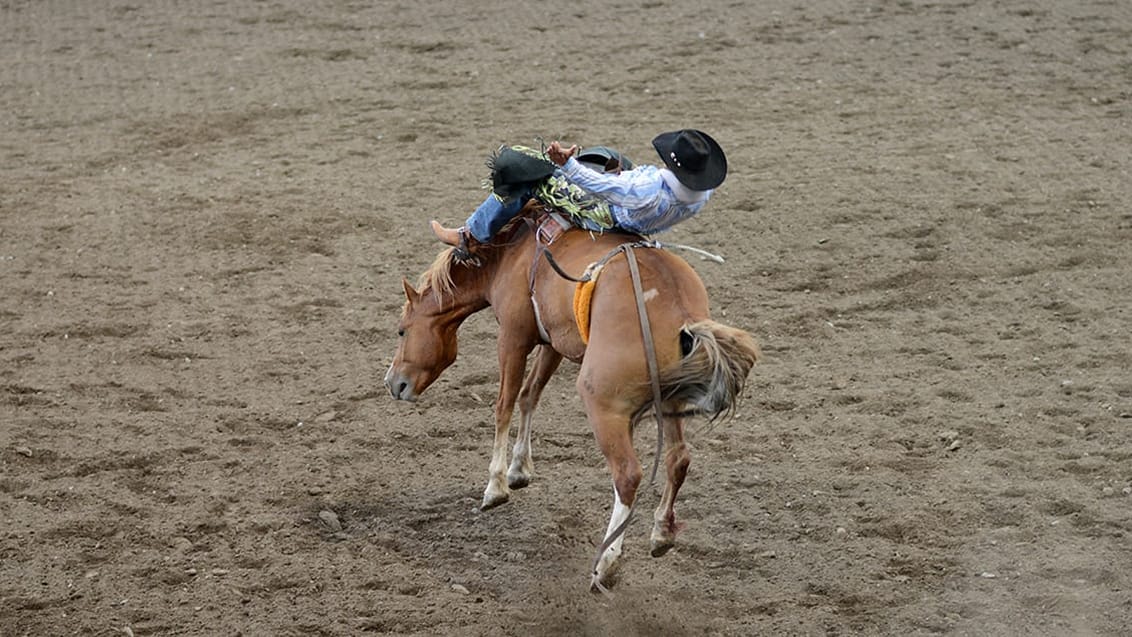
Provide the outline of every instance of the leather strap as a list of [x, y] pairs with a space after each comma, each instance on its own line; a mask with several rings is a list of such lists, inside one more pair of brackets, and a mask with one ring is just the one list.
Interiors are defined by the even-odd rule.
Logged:
[[631, 245], [625, 251], [630, 270], [644, 345], [653, 395], [654, 413], [657, 422], [658, 432], [657, 448], [650, 477], [650, 485], [654, 484], [660, 456], [663, 450], [662, 407], [662, 398], [659, 380], [658, 364], [656, 359], [655, 346], [652, 336], [637, 261]]
[[[639, 270], [632, 244], [624, 244], [618, 248], [625, 252], [631, 275], [652, 390], [654, 414], [657, 424], [657, 446], [653, 461], [649, 485], [654, 484], [661, 454], [663, 450], [663, 420], [662, 399], [656, 355], [646, 308]], [[596, 576], [597, 566], [604, 553], [625, 531], [632, 518], [639, 497], [635, 497], [626, 517], [604, 540], [598, 549], [593, 563], [592, 572]], [[606, 589], [595, 579], [593, 583], [602, 593], [607, 593]], [[615, 497], [620, 496], [615, 489]]]

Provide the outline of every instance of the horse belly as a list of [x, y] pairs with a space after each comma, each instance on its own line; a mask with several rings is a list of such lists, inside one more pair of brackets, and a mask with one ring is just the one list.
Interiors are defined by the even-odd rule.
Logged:
[[563, 279], [558, 281], [544, 283], [542, 294], [537, 295], [536, 300], [539, 306], [539, 317], [543, 327], [550, 339], [551, 346], [566, 358], [574, 362], [581, 362], [587, 349], [574, 313], [574, 284]]

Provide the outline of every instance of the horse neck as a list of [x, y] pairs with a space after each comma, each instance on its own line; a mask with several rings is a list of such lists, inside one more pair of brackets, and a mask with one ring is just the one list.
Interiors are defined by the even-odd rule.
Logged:
[[485, 271], [490, 265], [493, 269], [497, 264], [498, 259], [486, 260], [480, 267], [466, 267], [456, 264], [450, 265], [452, 284], [451, 289], [446, 291], [430, 290], [425, 292], [435, 306], [432, 311], [439, 316], [444, 316], [446, 320], [459, 325], [470, 316], [488, 307], [487, 294], [491, 279], [491, 272]]
[[[469, 316], [486, 308], [500, 299], [493, 299], [493, 285], [502, 276], [510, 278], [517, 272], [521, 272], [524, 284], [529, 268], [532, 251], [533, 235], [525, 226], [520, 228], [501, 243], [489, 247], [478, 252], [479, 264], [471, 268], [451, 262], [448, 270], [452, 283], [451, 290], [443, 293], [433, 290], [428, 292], [436, 304], [434, 312], [459, 325]], [[514, 287], [508, 284], [507, 289]]]

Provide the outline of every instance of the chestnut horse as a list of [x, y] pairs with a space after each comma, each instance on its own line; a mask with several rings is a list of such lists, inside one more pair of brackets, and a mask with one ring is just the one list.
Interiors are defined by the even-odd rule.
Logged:
[[[641, 239], [634, 235], [568, 230], [547, 244], [531, 221], [514, 223], [510, 231], [500, 233], [493, 244], [473, 246], [471, 261], [458, 261], [452, 248], [442, 251], [415, 287], [403, 279], [406, 301], [399, 323], [399, 345], [384, 381], [395, 399], [415, 401], [457, 357], [457, 329], [467, 317], [490, 306], [498, 322], [499, 393], [495, 403], [495, 439], [481, 508], [487, 509], [508, 501], [511, 489], [526, 487], [532, 475], [531, 417], [544, 387], [564, 357], [580, 364], [576, 386], [599, 447], [606, 459], [614, 484], [613, 511], [590, 583], [598, 590], [607, 582], [621, 550], [623, 523], [627, 523], [643, 473], [632, 442], [632, 426], [655, 406], [643, 332], [650, 330], [663, 407], [659, 419], [663, 433], [667, 479], [654, 518], [650, 553], [660, 557], [673, 545], [676, 531], [674, 503], [691, 461], [684, 439], [685, 419], [694, 413], [712, 417], [732, 411], [758, 355], [756, 343], [748, 333], [710, 320], [707, 294], [701, 279], [685, 261], [664, 249], [637, 246], [638, 284], [649, 323], [641, 326], [625, 246]], [[588, 342], [583, 339], [574, 310], [575, 284], [553, 270], [552, 262], [564, 273], [580, 274], [598, 261], [605, 261], [590, 298]], [[510, 424], [516, 399], [520, 406], [520, 422], [509, 469], [507, 463]], [[537, 348], [533, 368], [523, 381], [528, 357]]]

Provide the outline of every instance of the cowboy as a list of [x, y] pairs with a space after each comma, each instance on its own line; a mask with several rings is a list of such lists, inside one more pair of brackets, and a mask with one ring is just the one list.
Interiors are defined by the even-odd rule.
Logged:
[[510, 157], [501, 153], [496, 159], [493, 171], [495, 190], [472, 214], [461, 228], [445, 228], [435, 220], [431, 222], [434, 233], [442, 242], [460, 247], [464, 254], [473, 242], [486, 243], [535, 195], [535, 187], [553, 174], [607, 204], [608, 224], [598, 223], [598, 229], [616, 228], [633, 233], [648, 235], [664, 231], [681, 221], [698, 214], [714, 191], [725, 179], [727, 167], [725, 154], [717, 142], [704, 132], [692, 128], [659, 134], [652, 142], [665, 167], [646, 165], [620, 171], [618, 163], [607, 162], [602, 166], [613, 167], [612, 171], [599, 172], [577, 158], [578, 146], [564, 147], [557, 141], [551, 143], [546, 154], [550, 161], [543, 166], [523, 161], [499, 161]]

